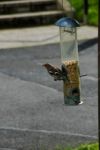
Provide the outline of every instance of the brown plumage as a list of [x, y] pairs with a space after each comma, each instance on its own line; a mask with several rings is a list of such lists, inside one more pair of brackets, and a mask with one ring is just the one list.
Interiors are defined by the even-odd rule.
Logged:
[[58, 68], [51, 65], [47, 63], [47, 64], [42, 65], [47, 69], [47, 70], [50, 75], [54, 77], [54, 80], [62, 80], [62, 74], [63, 76], [62, 70], [61, 70]]

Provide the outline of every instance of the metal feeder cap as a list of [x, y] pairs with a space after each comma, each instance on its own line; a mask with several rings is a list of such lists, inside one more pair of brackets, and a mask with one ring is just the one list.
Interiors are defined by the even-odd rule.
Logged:
[[60, 19], [54, 24], [60, 27], [69, 27], [70, 28], [75, 27], [79, 27], [80, 25], [78, 21], [74, 19], [68, 17], [64, 17]]

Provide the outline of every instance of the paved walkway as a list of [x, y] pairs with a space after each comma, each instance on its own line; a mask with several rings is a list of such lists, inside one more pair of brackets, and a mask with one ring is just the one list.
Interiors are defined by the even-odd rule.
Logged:
[[[76, 106], [64, 106], [63, 91], [62, 82], [60, 81], [56, 82], [49, 76], [47, 72], [42, 66], [43, 63], [53, 63], [58, 65], [60, 62], [60, 53], [59, 44], [54, 44], [31, 47], [18, 48], [10, 49], [0, 50], [0, 140], [0, 147], [7, 148], [27, 150], [32, 150], [32, 147], [35, 146], [35, 150], [40, 149], [36, 147], [46, 146], [50, 148], [54, 147], [58, 145], [76, 145], [87, 142], [97, 141], [98, 137], [98, 117], [97, 80], [97, 42], [88, 46], [88, 43], [83, 43], [79, 45], [80, 51], [80, 62], [81, 74], [87, 73], [88, 75], [82, 79], [82, 91], [81, 95], [84, 102], [82, 105]], [[84, 49], [84, 44], [87, 46]]]
[[[19, 150], [33, 150], [31, 149], [39, 150], [43, 146], [50, 149], [58, 145], [71, 145], [75, 146], [81, 143], [97, 141], [98, 137], [98, 110], [97, 87], [97, 39], [94, 37], [97, 37], [97, 28], [92, 27], [84, 26], [78, 29], [79, 49], [81, 74], [87, 73], [89, 75], [81, 79], [82, 87], [81, 97], [84, 102], [82, 105], [76, 106], [65, 106], [63, 96], [63, 86], [61, 81], [56, 82], [49, 76], [47, 72], [42, 66], [43, 63], [50, 63], [60, 65], [60, 47], [58, 41], [59, 41], [58, 34], [58, 28], [53, 26], [46, 27], [30, 28], [24, 29], [8, 30], [0, 31], [0, 42], [1, 40], [0, 49], [0, 148], [8, 148]], [[89, 42], [85, 39], [92, 39]]]
[[[41, 45], [46, 44], [55, 43], [59, 42], [59, 28], [56, 26], [42, 26], [44, 27], [28, 28], [16, 29], [4, 30], [0, 30], [0, 49], [11, 48], [19, 47], [23, 47], [37, 45]], [[86, 26], [82, 26], [78, 28], [78, 40], [81, 40], [90, 39], [94, 38], [98, 36], [98, 28], [96, 27]]]

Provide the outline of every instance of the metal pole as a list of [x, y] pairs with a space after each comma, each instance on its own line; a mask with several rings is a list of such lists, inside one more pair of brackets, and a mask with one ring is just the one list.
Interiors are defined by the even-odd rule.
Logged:
[[[99, 37], [98, 37], [98, 140], [100, 142], [100, 68], [99, 67], [100, 67], [100, 20], [99, 20]], [[100, 150], [100, 145], [99, 145], [99, 150]], [[100, 143], [99, 143], [100, 144]]]
[[88, 0], [84, 0], [84, 24], [87, 24], [87, 20], [88, 12]]
[[[100, 142], [100, 16], [99, 14], [98, 23], [98, 141]], [[97, 13], [100, 13], [100, 0], [99, 2], [98, 8], [99, 12]], [[100, 150], [100, 143], [99, 144], [99, 150]]]

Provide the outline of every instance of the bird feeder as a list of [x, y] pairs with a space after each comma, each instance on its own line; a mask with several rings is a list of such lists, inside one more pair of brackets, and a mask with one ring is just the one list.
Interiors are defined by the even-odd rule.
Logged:
[[62, 70], [66, 70], [66, 79], [62, 81], [64, 81], [64, 100], [65, 104], [73, 105], [74, 104], [79, 104], [80, 102], [80, 82], [79, 65], [78, 49], [77, 38], [77, 27], [79, 27], [79, 23], [75, 20], [71, 18], [63, 17], [65, 18], [62, 18], [56, 22], [56, 25], [59, 26], [60, 34], [60, 40], [61, 50], [61, 54]]
[[60, 33], [60, 37], [61, 53], [61, 69], [58, 68], [50, 65], [51, 64], [44, 64], [44, 65], [48, 71], [49, 74], [54, 77], [54, 80], [63, 80], [63, 85], [64, 99], [64, 103], [67, 105], [77, 105], [81, 103], [80, 98], [80, 80], [79, 63], [78, 51], [77, 36], [77, 27], [79, 27], [79, 23], [75, 20], [71, 18], [67, 17], [66, 17], [59, 19], [56, 23], [57, 26], [59, 26]]

